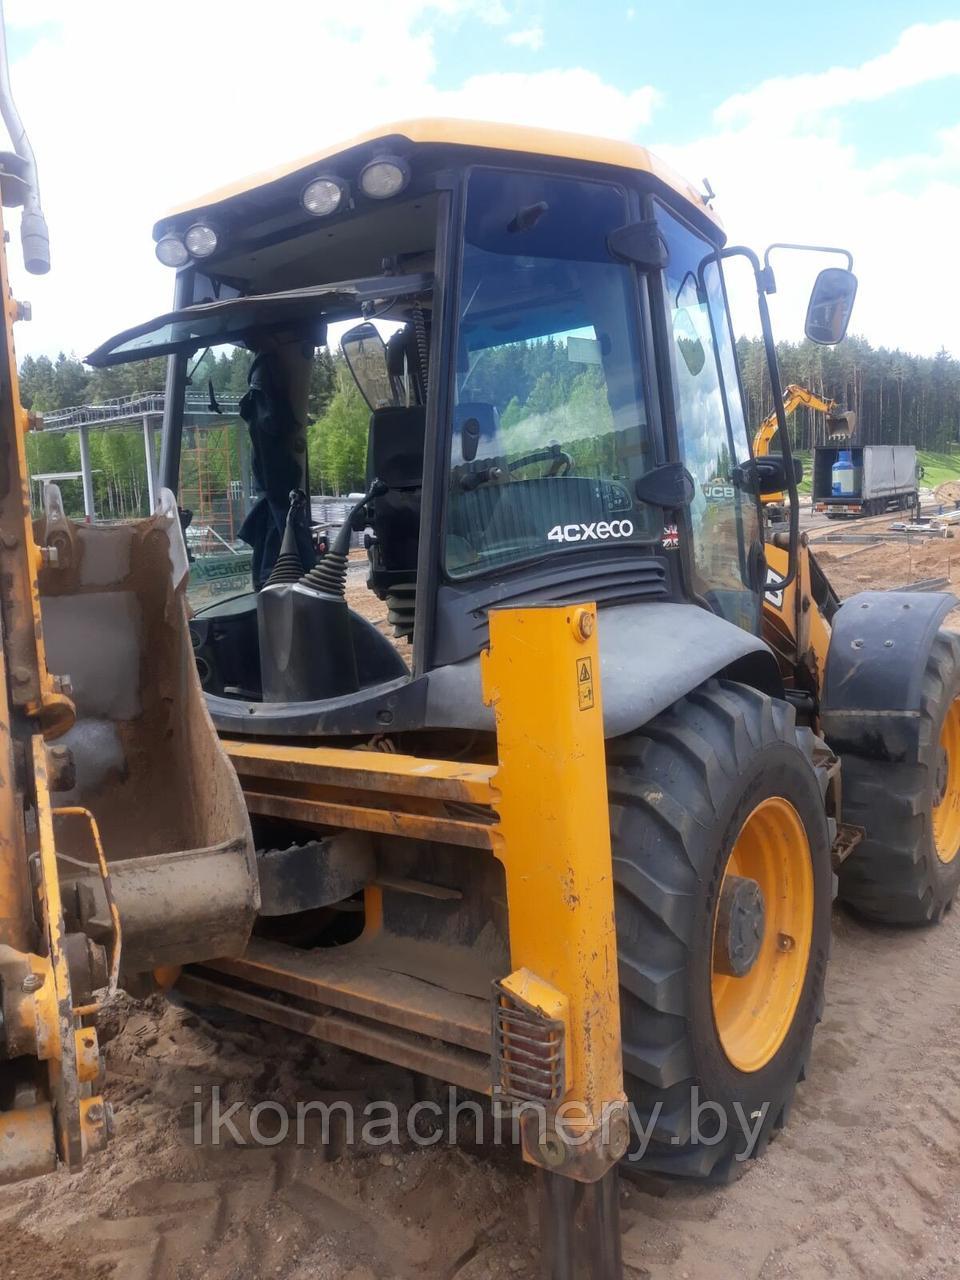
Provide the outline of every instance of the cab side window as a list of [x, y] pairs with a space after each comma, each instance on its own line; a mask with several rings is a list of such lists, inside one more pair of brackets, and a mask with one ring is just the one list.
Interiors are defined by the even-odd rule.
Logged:
[[735, 468], [749, 459], [750, 450], [736, 373], [735, 354], [720, 270], [710, 244], [660, 206], [656, 218], [668, 248], [669, 260], [663, 275], [673, 385], [681, 458], [695, 480], [695, 496], [690, 511], [695, 588], [720, 615], [753, 632], [759, 627], [759, 596], [751, 584], [751, 551], [760, 545], [758, 501], [735, 486]]

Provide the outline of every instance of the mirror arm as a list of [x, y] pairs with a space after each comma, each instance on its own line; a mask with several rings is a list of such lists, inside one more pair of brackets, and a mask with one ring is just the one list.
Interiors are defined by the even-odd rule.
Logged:
[[790, 497], [788, 562], [786, 575], [778, 585], [779, 591], [793, 583], [797, 573], [797, 552], [799, 541], [799, 494], [783, 399], [783, 393], [776, 350], [765, 287], [768, 265], [762, 267], [756, 253], [746, 246], [730, 246], [719, 251], [722, 258], [737, 256], [745, 257], [753, 268], [757, 289], [757, 299], [761, 328], [783, 457], [787, 478], [787, 491]]
[[853, 257], [851, 252], [844, 248], [833, 246], [826, 246], [803, 244], [787, 242], [775, 242], [768, 246], [764, 254], [763, 267], [765, 271], [770, 270], [770, 256], [773, 251], [780, 249], [821, 253], [837, 254], [847, 258], [847, 270], [853, 272]]

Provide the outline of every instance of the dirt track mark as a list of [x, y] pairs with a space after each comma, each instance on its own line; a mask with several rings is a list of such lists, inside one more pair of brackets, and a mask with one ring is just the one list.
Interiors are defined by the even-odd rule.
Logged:
[[[241, 1098], [344, 1096], [360, 1106], [365, 1098], [413, 1097], [410, 1075], [237, 1018], [215, 1025], [185, 1010], [157, 1005], [137, 1011], [108, 1049], [111, 1095], [117, 1105], [118, 1133], [112, 1149], [81, 1173], [0, 1190], [0, 1220], [51, 1243], [66, 1238], [98, 1279], [105, 1266], [120, 1280], [410, 1280], [477, 1280], [536, 1275], [534, 1199], [531, 1179], [502, 1154], [491, 1160], [445, 1146], [388, 1153], [360, 1149], [340, 1155], [340, 1143], [264, 1148], [192, 1145], [194, 1084], [221, 1083], [226, 1103]], [[788, 1128], [737, 1184], [721, 1190], [648, 1184], [624, 1186], [624, 1253], [629, 1275], [666, 1280], [946, 1280], [960, 1269], [960, 912], [953, 912], [939, 929], [903, 932], [864, 926], [838, 911], [825, 1017]], [[49, 1280], [48, 1257], [25, 1253], [16, 1280]]]

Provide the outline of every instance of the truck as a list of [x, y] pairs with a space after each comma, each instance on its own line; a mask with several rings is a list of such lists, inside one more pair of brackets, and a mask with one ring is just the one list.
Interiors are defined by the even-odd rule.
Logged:
[[[918, 504], [918, 476], [916, 450], [913, 445], [852, 445], [839, 442], [814, 448], [812, 496], [814, 511], [835, 518], [876, 515], [885, 512], [916, 508]], [[839, 479], [841, 471], [846, 473], [847, 480]]]

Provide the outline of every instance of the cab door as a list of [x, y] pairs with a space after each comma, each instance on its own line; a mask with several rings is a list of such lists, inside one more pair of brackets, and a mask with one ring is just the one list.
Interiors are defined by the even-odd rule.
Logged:
[[759, 629], [764, 563], [758, 498], [737, 486], [737, 469], [751, 457], [737, 374], [735, 350], [721, 271], [712, 245], [662, 205], [656, 204], [656, 219], [669, 255], [661, 275], [669, 360], [664, 381], [673, 397], [679, 457], [694, 479], [694, 498], [688, 510], [689, 561], [693, 588], [718, 614], [755, 634]]

